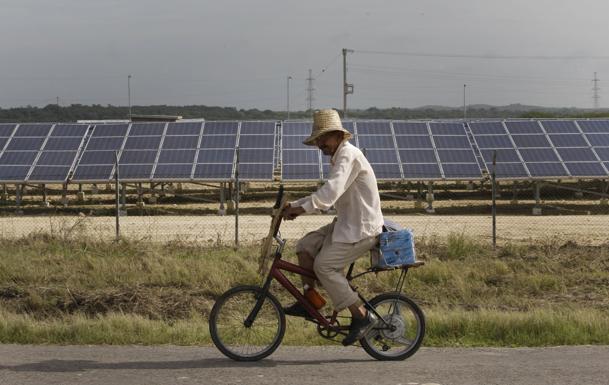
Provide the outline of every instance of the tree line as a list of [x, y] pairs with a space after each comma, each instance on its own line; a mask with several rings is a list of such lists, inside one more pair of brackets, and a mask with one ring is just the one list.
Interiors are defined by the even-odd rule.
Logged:
[[[74, 122], [78, 120], [100, 120], [129, 119], [129, 107], [96, 104], [90, 105], [74, 104], [67, 106], [59, 106], [55, 104], [50, 104], [44, 107], [29, 106], [4, 109], [0, 107], [0, 122]], [[224, 107], [197, 105], [181, 106], [154, 105], [150, 106], [132, 106], [132, 115], [161, 115], [180, 116], [185, 119], [203, 118], [207, 120], [285, 120], [288, 114], [284, 111], [279, 111], [252, 109], [238, 109], [234, 107]], [[600, 118], [609, 117], [609, 109], [548, 108], [515, 104], [506, 106], [497, 106], [481, 105], [471, 106], [466, 110], [467, 119], [482, 118]], [[394, 120], [411, 119], [461, 119], [464, 115], [463, 109], [437, 106], [415, 108], [373, 108], [348, 110], [348, 117], [356, 119], [390, 119]], [[294, 111], [290, 113], [290, 119], [306, 119], [311, 117], [311, 111]]]

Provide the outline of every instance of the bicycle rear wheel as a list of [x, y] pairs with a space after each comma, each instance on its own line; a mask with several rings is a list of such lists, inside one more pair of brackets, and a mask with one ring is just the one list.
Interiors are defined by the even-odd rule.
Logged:
[[423, 313], [416, 303], [407, 297], [399, 293], [384, 293], [372, 299], [370, 303], [389, 326], [379, 320], [378, 325], [369, 332], [365, 337], [360, 340], [362, 346], [367, 353], [378, 360], [403, 360], [414, 354], [421, 345], [425, 332], [425, 319]]
[[280, 344], [285, 332], [286, 322], [282, 307], [276, 298], [268, 292], [252, 324], [247, 326], [245, 322], [254, 308], [258, 300], [263, 295], [262, 288], [255, 286], [239, 286], [229, 290], [219, 297], [212, 309], [209, 319], [210, 335], [216, 347], [226, 356], [237, 361], [254, 361], [259, 360], [273, 353]]

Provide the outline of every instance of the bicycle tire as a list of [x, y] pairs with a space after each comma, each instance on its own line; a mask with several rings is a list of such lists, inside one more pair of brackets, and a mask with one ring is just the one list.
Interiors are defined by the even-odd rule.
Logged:
[[371, 356], [378, 360], [391, 361], [403, 360], [413, 355], [421, 346], [425, 333], [425, 315], [416, 303], [404, 295], [395, 292], [381, 294], [373, 298], [370, 303], [386, 322], [393, 325], [397, 328], [393, 331], [387, 329], [381, 320], [360, 342], [364, 350]]
[[255, 286], [237, 286], [227, 291], [218, 298], [213, 307], [209, 319], [209, 330], [214, 345], [226, 356], [236, 361], [256, 361], [264, 358], [273, 353], [280, 344], [285, 333], [286, 325], [285, 315], [282, 307], [278, 300], [270, 293], [266, 293], [266, 298], [252, 325], [247, 327], [244, 323], [262, 293], [262, 288]]

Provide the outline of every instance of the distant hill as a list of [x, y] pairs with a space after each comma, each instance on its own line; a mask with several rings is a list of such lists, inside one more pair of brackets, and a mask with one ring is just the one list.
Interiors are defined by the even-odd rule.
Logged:
[[[34, 107], [30, 106], [5, 109], [0, 108], [0, 122], [73, 122], [77, 120], [126, 119], [128, 115], [128, 108], [123, 106], [111, 106], [74, 104], [69, 106], [48, 105], [44, 107]], [[151, 106], [132, 106], [132, 113], [140, 115], [178, 115], [184, 118], [203, 118], [207, 120], [220, 120], [233, 119], [237, 120], [256, 119], [285, 119], [287, 114], [283, 111], [262, 110], [254, 109], [239, 109], [232, 107], [206, 106], [201, 105], [179, 106], [155, 105]], [[609, 109], [581, 109], [572, 107], [554, 108], [513, 104], [505, 106], [494, 106], [482, 104], [467, 106], [467, 118], [592, 118], [609, 117]], [[463, 107], [429, 106], [424, 106], [415, 108], [381, 108], [372, 107], [365, 109], [348, 110], [348, 117], [360, 119], [463, 119]], [[295, 111], [290, 113], [291, 119], [302, 119], [310, 117], [310, 112], [302, 111]]]

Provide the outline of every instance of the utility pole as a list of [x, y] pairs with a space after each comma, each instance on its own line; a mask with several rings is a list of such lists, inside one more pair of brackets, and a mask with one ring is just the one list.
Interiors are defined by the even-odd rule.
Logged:
[[463, 87], [463, 120], [466, 121], [467, 114], [466, 105], [466, 84], [464, 84]]
[[310, 113], [313, 109], [313, 99], [314, 101], [313, 92], [314, 91], [313, 84], [312, 71], [310, 68], [308, 71], [307, 85], [308, 83], [307, 92], [307, 111]]
[[594, 72], [593, 87], [592, 89], [593, 91], [594, 108], [597, 109], [599, 108], [599, 101], [600, 97], [599, 94], [600, 88], [598, 85], [598, 83], [600, 79], [597, 78], [597, 74], [598, 73]]
[[131, 98], [130, 81], [132, 76], [130, 73], [128, 76], [128, 107], [129, 121], [131, 121], [132, 117], [131, 102]]
[[58, 108], [60, 105], [59, 96], [56, 96], [56, 104]]
[[347, 94], [353, 94], [353, 84], [347, 83], [347, 66], [346, 61], [347, 53], [352, 53], [355, 51], [348, 49], [344, 48], [342, 49], [343, 61], [343, 118], [347, 118]]
[[290, 80], [292, 80], [292, 78], [291, 76], [287, 76], [287, 120], [291, 119], [290, 118]]

